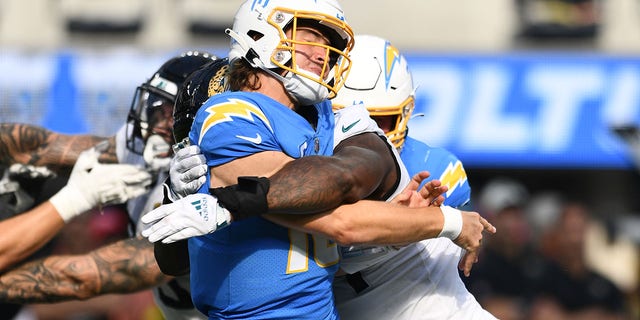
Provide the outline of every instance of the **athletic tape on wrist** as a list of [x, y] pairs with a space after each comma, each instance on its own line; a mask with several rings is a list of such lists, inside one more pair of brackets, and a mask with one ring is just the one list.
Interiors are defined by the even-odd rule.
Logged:
[[444, 218], [444, 222], [442, 230], [437, 237], [445, 237], [454, 240], [459, 236], [462, 230], [462, 226], [463, 224], [461, 211], [447, 206], [441, 206], [440, 208], [443, 214]]
[[249, 217], [261, 215], [268, 212], [267, 194], [270, 186], [270, 182], [268, 178], [260, 177], [238, 177], [238, 184], [230, 186], [218, 188], [213, 188], [209, 189], [210, 194], [218, 198], [218, 202], [231, 213], [234, 221], [245, 219]]

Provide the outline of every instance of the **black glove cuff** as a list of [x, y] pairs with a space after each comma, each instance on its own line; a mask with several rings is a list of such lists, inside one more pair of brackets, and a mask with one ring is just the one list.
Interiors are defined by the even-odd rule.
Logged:
[[264, 214], [268, 212], [267, 194], [270, 186], [270, 182], [268, 178], [262, 177], [238, 177], [238, 184], [225, 187], [213, 188], [209, 189], [210, 194], [214, 195], [222, 206], [231, 212], [234, 220], [240, 220]]

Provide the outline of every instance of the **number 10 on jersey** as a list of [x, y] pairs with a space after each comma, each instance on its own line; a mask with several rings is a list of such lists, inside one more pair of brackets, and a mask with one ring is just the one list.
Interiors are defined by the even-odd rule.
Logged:
[[[286, 273], [289, 274], [293, 273], [304, 272], [308, 270], [309, 259], [313, 259], [319, 267], [327, 267], [335, 265], [339, 262], [339, 255], [336, 243], [324, 237], [317, 235], [312, 235], [304, 233], [300, 231], [289, 229], [290, 247], [288, 257], [288, 261]], [[310, 246], [309, 241], [313, 247], [313, 257], [309, 251]]]

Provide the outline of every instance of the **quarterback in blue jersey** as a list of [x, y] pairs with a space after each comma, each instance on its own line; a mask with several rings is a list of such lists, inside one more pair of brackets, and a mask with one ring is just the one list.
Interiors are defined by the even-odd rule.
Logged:
[[[255, 318], [258, 312], [264, 318], [298, 318], [302, 313], [312, 318], [325, 319], [332, 315], [331, 309], [324, 305], [317, 305], [313, 302], [331, 300], [330, 282], [319, 280], [332, 277], [337, 268], [338, 256], [335, 245], [324, 239], [303, 234], [295, 235], [289, 230], [260, 217], [252, 217], [232, 224], [212, 234], [190, 239], [189, 247], [191, 269], [192, 297], [198, 308], [214, 318], [236, 317], [241, 319]], [[281, 152], [292, 158], [313, 155], [330, 155], [332, 148], [333, 114], [328, 100], [314, 105], [318, 115], [318, 123], [315, 129], [303, 118], [283, 105], [265, 95], [247, 92], [229, 92], [212, 97], [200, 110], [196, 116], [190, 136], [191, 141], [198, 144], [206, 157], [208, 166], [216, 167], [256, 153]], [[314, 248], [302, 262], [294, 260], [298, 251], [307, 247]], [[275, 302], [289, 301], [286, 310], [267, 303], [275, 297], [279, 298]], [[253, 307], [245, 312], [247, 305]], [[202, 191], [208, 193], [208, 186]], [[254, 173], [245, 169], [249, 175]]]
[[[268, 176], [293, 159], [311, 155], [330, 155], [333, 148], [332, 130], [334, 126], [331, 105], [327, 98], [334, 95], [348, 68], [347, 54], [352, 44], [352, 30], [342, 19], [343, 13], [336, 1], [330, 0], [271, 1], [259, 2], [250, 0], [241, 5], [235, 17], [233, 28], [226, 31], [232, 38], [228, 79], [230, 91], [214, 96], [203, 105], [196, 115], [189, 137], [191, 143], [199, 145], [211, 170], [209, 179], [200, 192], [207, 193], [209, 188], [235, 184], [239, 176]], [[324, 238], [300, 233], [277, 225], [261, 217], [249, 217], [238, 221], [214, 233], [189, 239], [192, 299], [197, 308], [212, 319], [336, 319], [337, 314], [332, 304], [331, 280], [338, 266], [339, 258], [335, 244]]]

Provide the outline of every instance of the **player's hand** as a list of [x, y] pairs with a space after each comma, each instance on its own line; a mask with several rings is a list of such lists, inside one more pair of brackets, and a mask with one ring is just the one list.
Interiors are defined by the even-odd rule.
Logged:
[[81, 153], [76, 162], [66, 186], [49, 199], [65, 222], [78, 215], [100, 205], [107, 205], [123, 203], [147, 192], [152, 180], [151, 174], [139, 167], [126, 164], [102, 164], [97, 161], [101, 153], [94, 147]]
[[447, 186], [442, 186], [440, 180], [432, 180], [428, 182], [419, 190], [418, 189], [421, 183], [431, 175], [428, 171], [421, 171], [412, 177], [412, 179], [402, 192], [392, 199], [390, 202], [411, 207], [438, 206], [442, 205], [444, 198], [443, 194], [447, 192], [448, 188]]
[[453, 241], [455, 243], [466, 251], [459, 263], [458, 268], [468, 277], [470, 274], [473, 264], [478, 261], [478, 254], [480, 249], [484, 230], [492, 234], [496, 232], [496, 228], [476, 212], [461, 211], [462, 221], [462, 229], [459, 236]]
[[200, 151], [199, 147], [195, 145], [190, 145], [176, 152], [172, 160], [169, 172], [171, 181], [170, 190], [179, 197], [183, 197], [196, 192], [206, 181], [206, 175], [208, 168], [204, 155]]
[[162, 241], [164, 243], [170, 243], [196, 236], [199, 236], [211, 233], [228, 225], [231, 223], [231, 215], [229, 211], [220, 206], [216, 198], [208, 194], [193, 194], [187, 196], [172, 203], [163, 205], [153, 210], [142, 216], [141, 220], [145, 225], [141, 234], [152, 242]]
[[145, 147], [143, 151], [143, 157], [149, 169], [155, 172], [166, 171], [169, 167], [171, 160], [171, 146], [161, 135], [156, 134], [149, 136], [145, 144]]

